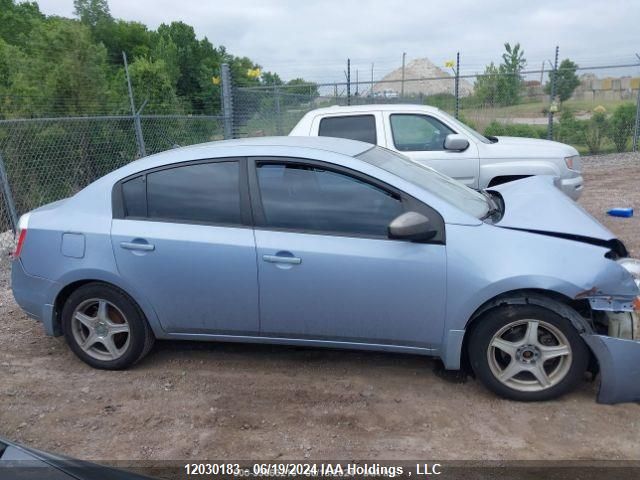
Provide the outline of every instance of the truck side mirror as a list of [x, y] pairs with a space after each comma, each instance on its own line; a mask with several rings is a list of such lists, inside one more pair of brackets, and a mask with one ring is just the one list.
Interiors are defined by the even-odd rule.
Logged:
[[450, 134], [445, 138], [444, 145], [444, 149], [451, 151], [462, 151], [466, 150], [469, 146], [469, 142], [465, 136], [458, 134]]

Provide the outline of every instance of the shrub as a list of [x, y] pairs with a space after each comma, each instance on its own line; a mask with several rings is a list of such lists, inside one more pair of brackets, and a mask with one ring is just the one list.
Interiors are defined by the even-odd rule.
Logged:
[[477, 131], [477, 127], [475, 123], [471, 120], [467, 119], [465, 115], [461, 112], [459, 112], [458, 119], [460, 122]]
[[533, 138], [546, 138], [547, 127], [543, 126], [538, 126], [526, 124], [503, 124], [493, 120], [486, 128], [483, 135], [490, 136], [507, 136]]
[[581, 145], [585, 144], [585, 134], [588, 121], [582, 120], [577, 120], [571, 110], [567, 108], [564, 108], [561, 113], [559, 122], [556, 129], [558, 141], [574, 145]]
[[505, 134], [505, 125], [494, 120], [488, 124], [483, 133], [486, 136], [501, 136]]
[[590, 154], [596, 154], [600, 153], [603, 141], [608, 132], [608, 120], [605, 112], [601, 111], [594, 111], [591, 118], [588, 122], [585, 134], [585, 142]]
[[428, 95], [424, 97], [424, 104], [438, 108], [446, 111], [451, 110], [455, 107], [455, 96], [451, 94], [445, 93], [439, 93], [437, 94]]
[[615, 110], [610, 120], [608, 136], [615, 145], [616, 151], [621, 152], [625, 152], [629, 139], [631, 138], [635, 124], [636, 106], [632, 103], [626, 103], [618, 106]]

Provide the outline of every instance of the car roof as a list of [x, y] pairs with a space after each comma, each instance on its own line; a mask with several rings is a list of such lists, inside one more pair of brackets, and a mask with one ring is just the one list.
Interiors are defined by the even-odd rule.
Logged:
[[438, 108], [426, 105], [408, 104], [397, 104], [375, 104], [359, 105], [341, 106], [339, 105], [321, 108], [313, 110], [308, 113], [313, 115], [343, 113], [358, 112], [389, 111], [405, 111], [436, 112], [440, 110]]
[[327, 151], [349, 156], [355, 156], [372, 148], [372, 144], [353, 140], [329, 137], [311, 137], [279, 136], [277, 137], [256, 137], [217, 141], [199, 144], [166, 151], [153, 156], [156, 157], [174, 154], [177, 152], [199, 154], [200, 155], [204, 153], [209, 154], [214, 157], [217, 150], [221, 149], [234, 148], [238, 148], [238, 154], [242, 156], [242, 147], [290, 147], [311, 149]]

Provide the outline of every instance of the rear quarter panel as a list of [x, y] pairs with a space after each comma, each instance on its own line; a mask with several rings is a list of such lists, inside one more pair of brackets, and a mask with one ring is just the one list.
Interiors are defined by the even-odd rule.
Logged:
[[[116, 264], [110, 236], [112, 218], [111, 193], [113, 182], [119, 175], [104, 177], [64, 202], [32, 211], [30, 216], [27, 235], [20, 258], [25, 274], [49, 280], [47, 292], [43, 293], [42, 300], [45, 304], [52, 305], [62, 289], [75, 282], [91, 280], [109, 283], [123, 290], [132, 297], [144, 312], [156, 336], [163, 336], [155, 312], [150, 304], [140, 295], [135, 286], [120, 276]], [[63, 247], [63, 235], [71, 233], [74, 240], [70, 250]], [[78, 238], [84, 239], [84, 249], [80, 250], [77, 245]], [[45, 318], [44, 323], [53, 321]]]

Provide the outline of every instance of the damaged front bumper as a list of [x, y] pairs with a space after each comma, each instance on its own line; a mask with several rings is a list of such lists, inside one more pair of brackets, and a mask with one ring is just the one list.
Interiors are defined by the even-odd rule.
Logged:
[[632, 340], [599, 335], [583, 335], [584, 339], [598, 360], [600, 371], [600, 386], [597, 399], [599, 403], [610, 404], [640, 401], [640, 342]]
[[[593, 310], [604, 310], [608, 323], [608, 335], [584, 332], [582, 337], [590, 348], [597, 360], [599, 365], [600, 386], [597, 401], [604, 404], [613, 404], [627, 402], [640, 402], [640, 315], [634, 311], [634, 307], [631, 303], [614, 305], [605, 303], [600, 299], [590, 300]], [[613, 311], [622, 308], [632, 311]]]

